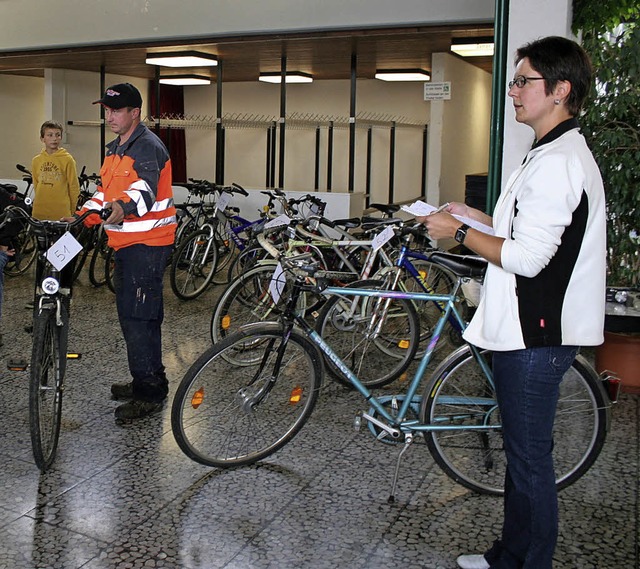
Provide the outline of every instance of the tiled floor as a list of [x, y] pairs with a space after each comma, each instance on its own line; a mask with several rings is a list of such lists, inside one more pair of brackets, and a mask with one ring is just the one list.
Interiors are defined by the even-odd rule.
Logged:
[[[234, 470], [215, 470], [193, 463], [180, 452], [171, 433], [168, 410], [127, 428], [115, 426], [108, 387], [115, 380], [127, 380], [126, 358], [111, 293], [106, 289], [93, 289], [84, 275], [75, 290], [70, 347], [82, 352], [82, 360], [69, 364], [59, 452], [52, 471], [40, 476], [31, 456], [27, 409], [28, 373], [0, 372], [0, 404], [3, 418], [0, 439], [0, 568], [224, 568], [228, 569], [301, 568], [454, 568], [457, 554], [483, 550], [500, 529], [501, 499], [473, 494], [444, 477], [423, 446], [414, 446], [403, 464], [395, 504], [387, 504], [397, 449], [374, 441], [366, 432], [352, 430], [353, 414], [363, 406], [358, 396], [328, 380], [313, 418], [293, 442], [263, 464]], [[614, 410], [613, 426], [602, 454], [587, 476], [561, 494], [561, 530], [555, 569], [639, 568], [639, 398], [626, 395]], [[179, 302], [166, 286], [165, 362], [174, 389], [189, 365], [208, 345], [209, 310], [215, 297], [215, 288], [193, 302]], [[30, 337], [23, 329], [30, 315], [23, 307], [32, 291], [29, 277], [7, 279], [3, 319], [4, 344], [0, 353], [4, 362], [10, 357], [30, 357]]]

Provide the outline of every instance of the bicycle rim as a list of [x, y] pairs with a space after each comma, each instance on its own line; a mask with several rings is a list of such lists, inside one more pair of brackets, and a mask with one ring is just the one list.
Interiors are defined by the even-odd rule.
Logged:
[[[418, 346], [419, 325], [417, 316], [410, 302], [404, 299], [392, 299], [385, 310], [380, 306], [387, 301], [378, 302], [376, 298], [347, 296], [334, 296], [328, 300], [319, 315], [316, 330], [341, 359], [366, 386], [373, 387], [385, 385], [400, 377], [411, 364]], [[324, 359], [327, 367], [333, 376], [345, 385], [352, 385], [329, 359]], [[379, 281], [359, 281], [350, 285], [359, 288], [379, 288]], [[379, 329], [375, 326], [382, 319]]]
[[[63, 392], [62, 388], [66, 361], [66, 343], [64, 339], [66, 324], [61, 327], [57, 326], [55, 308], [45, 308], [34, 318], [33, 345], [31, 365], [29, 400], [29, 420], [33, 454], [36, 465], [43, 473], [49, 468], [55, 458], [59, 438]], [[64, 308], [61, 308], [65, 320]]]
[[180, 448], [190, 458], [207, 466], [228, 467], [250, 464], [268, 456], [290, 441], [306, 422], [316, 404], [322, 376], [322, 360], [315, 346], [299, 332], [294, 330], [288, 339], [280, 365], [273, 369], [283, 340], [281, 327], [276, 323], [248, 326], [209, 349], [192, 365], [179, 385], [172, 406], [171, 420], [173, 433]]
[[[561, 384], [554, 429], [554, 460], [558, 489], [565, 488], [584, 474], [597, 458], [606, 437], [608, 408], [603, 390], [580, 355], [565, 375]], [[443, 426], [485, 426], [500, 427], [500, 417], [495, 395], [479, 365], [472, 356], [468, 347], [464, 346], [452, 354], [435, 372], [424, 394], [420, 420], [426, 423]], [[480, 493], [499, 495], [503, 493], [506, 464], [501, 430], [497, 428], [482, 431], [462, 430], [432, 431], [425, 433], [428, 446], [435, 460], [447, 475], [464, 486]], [[490, 352], [482, 353], [490, 362]]]
[[183, 300], [189, 300], [199, 297], [206, 289], [214, 276], [217, 260], [217, 249], [214, 240], [209, 238], [209, 231], [203, 230], [193, 234], [184, 241], [176, 253], [171, 266], [171, 286], [177, 297]]

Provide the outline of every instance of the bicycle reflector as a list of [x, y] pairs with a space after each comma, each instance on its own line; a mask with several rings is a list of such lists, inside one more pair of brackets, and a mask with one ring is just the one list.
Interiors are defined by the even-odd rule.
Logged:
[[398, 343], [398, 347], [402, 349], [408, 349], [410, 345], [410, 342], [407, 340], [400, 340]]
[[226, 315], [222, 318], [221, 323], [221, 328], [224, 330], [230, 329], [229, 328], [231, 324], [231, 317], [228, 315]]
[[609, 370], [605, 370], [600, 374], [600, 378], [603, 383], [609, 398], [612, 403], [617, 403], [620, 391], [621, 385], [621, 379], [613, 372]]
[[81, 354], [79, 353], [67, 353], [66, 358], [68, 360], [74, 360], [81, 359]]
[[204, 397], [204, 389], [205, 388], [201, 387], [194, 393], [191, 399], [191, 404], [194, 409], [196, 409], [203, 403]]
[[11, 371], [24, 371], [27, 369], [28, 365], [27, 361], [24, 359], [10, 359], [7, 363], [7, 369]]
[[299, 386], [295, 386], [292, 390], [290, 395], [290, 399], [289, 400], [291, 404], [295, 404], [299, 403], [302, 397], [303, 389]]

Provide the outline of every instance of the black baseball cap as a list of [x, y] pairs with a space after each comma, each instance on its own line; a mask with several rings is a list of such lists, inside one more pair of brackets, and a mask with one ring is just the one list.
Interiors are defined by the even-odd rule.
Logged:
[[126, 107], [141, 108], [142, 104], [142, 98], [138, 89], [130, 83], [122, 83], [111, 86], [107, 88], [102, 98], [92, 103], [95, 104], [100, 103], [108, 107], [114, 109], [120, 109]]

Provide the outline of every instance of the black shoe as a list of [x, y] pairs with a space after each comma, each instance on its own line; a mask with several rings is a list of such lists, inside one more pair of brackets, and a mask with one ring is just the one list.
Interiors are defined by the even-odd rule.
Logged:
[[129, 400], [133, 399], [133, 390], [132, 381], [127, 383], [118, 383], [112, 384], [111, 389], [112, 399], [117, 401], [122, 400]]
[[159, 412], [163, 409], [164, 402], [151, 402], [139, 400], [132, 400], [117, 407], [115, 411], [115, 419], [117, 424], [127, 423]]

